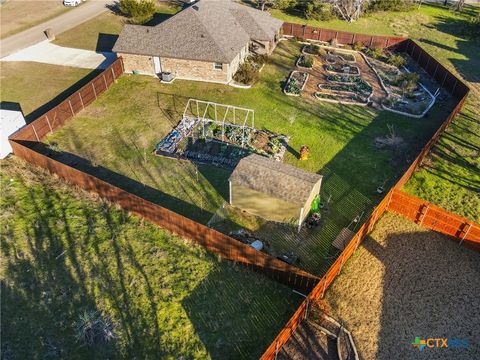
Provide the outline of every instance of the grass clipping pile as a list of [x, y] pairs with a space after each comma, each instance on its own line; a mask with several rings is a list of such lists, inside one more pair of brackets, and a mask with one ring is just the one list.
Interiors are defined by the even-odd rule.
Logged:
[[480, 358], [480, 345], [478, 333], [480, 321], [480, 299], [477, 294], [480, 287], [480, 254], [461, 246], [447, 237], [424, 229], [411, 222], [393, 214], [387, 214], [381, 219], [371, 237], [364, 242], [326, 293], [326, 300], [332, 310], [331, 315], [343, 321], [352, 334], [361, 358], [368, 359], [419, 359], [419, 350], [412, 345], [415, 337], [430, 338], [468, 339], [470, 345], [466, 348], [427, 348], [422, 351], [421, 359], [469, 359]]

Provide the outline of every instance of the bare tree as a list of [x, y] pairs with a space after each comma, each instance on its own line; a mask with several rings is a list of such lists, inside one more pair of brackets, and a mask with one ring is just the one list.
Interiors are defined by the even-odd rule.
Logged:
[[332, 4], [333, 8], [337, 11], [341, 18], [350, 22], [352, 22], [358, 19], [370, 2], [370, 0], [330, 0], [329, 2]]
[[465, 0], [459, 0], [457, 1], [453, 4], [452, 9], [455, 11], [462, 11], [465, 4]]

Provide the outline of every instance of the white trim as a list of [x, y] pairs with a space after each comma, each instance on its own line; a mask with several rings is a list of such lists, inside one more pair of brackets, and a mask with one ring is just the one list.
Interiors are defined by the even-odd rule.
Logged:
[[232, 197], [232, 184], [230, 180], [229, 181], [229, 203], [232, 207], [233, 206]]
[[302, 207], [300, 211], [299, 223], [298, 228], [298, 232], [300, 232], [303, 221], [303, 219], [304, 207]]

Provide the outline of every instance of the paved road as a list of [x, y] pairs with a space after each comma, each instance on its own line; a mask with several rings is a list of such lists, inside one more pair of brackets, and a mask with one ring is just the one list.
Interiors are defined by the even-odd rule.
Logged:
[[58, 65], [94, 69], [102, 69], [108, 67], [116, 58], [116, 54], [111, 52], [99, 53], [92, 51], [58, 46], [51, 43], [47, 40], [45, 40], [39, 43], [21, 50], [13, 54], [1, 58], [0, 61], [30, 61]]
[[[22, 49], [38, 43], [46, 39], [44, 32], [45, 29], [49, 28], [53, 29], [54, 34], [58, 34], [74, 27], [81, 23], [86, 21], [107, 10], [106, 5], [113, 2], [110, 0], [89, 0], [77, 8], [36, 26], [6, 38], [0, 41], [0, 58], [16, 52]], [[35, 11], [34, 5], [31, 11]]]

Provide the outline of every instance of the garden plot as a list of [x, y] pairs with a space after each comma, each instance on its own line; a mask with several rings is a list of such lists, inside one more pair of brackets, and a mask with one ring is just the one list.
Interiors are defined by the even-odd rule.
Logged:
[[[254, 128], [254, 110], [198, 100], [190, 99], [187, 103], [182, 120], [169, 134], [156, 145], [155, 154], [170, 157], [183, 157], [197, 162], [230, 168], [234, 168], [242, 158], [252, 153], [256, 153], [282, 162], [289, 139], [285, 136], [276, 134], [267, 130], [259, 130]], [[225, 122], [227, 118], [232, 119], [233, 123]], [[188, 114], [193, 107], [195, 114]], [[240, 117], [244, 122], [237, 123]], [[247, 125], [247, 121], [251, 121], [251, 126]], [[229, 111], [234, 117], [229, 116]]]
[[[374, 50], [368, 49], [364, 51], [367, 61], [375, 71], [383, 87], [388, 94], [382, 103], [382, 107], [387, 110], [397, 112], [407, 116], [416, 117], [423, 117], [430, 109], [434, 104], [439, 91], [433, 95], [423, 83], [417, 69], [410, 70], [407, 66], [407, 55], [393, 54], [389, 52], [382, 53], [380, 50]], [[426, 80], [424, 74], [423, 79]]]
[[[365, 106], [369, 103], [374, 92], [374, 88], [368, 81], [363, 78], [360, 66], [357, 62], [357, 58], [356, 53], [316, 44], [308, 44], [303, 47], [301, 55], [296, 64], [300, 68], [304, 69], [308, 74], [305, 94], [321, 101], [361, 105]], [[371, 81], [372, 77], [365, 76]], [[367, 66], [367, 73], [371, 71]]]
[[[284, 89], [284, 93], [291, 96], [300, 96], [306, 85], [309, 75], [307, 72], [303, 72], [295, 70], [291, 72], [291, 73], [287, 81]], [[296, 63], [298, 64], [300, 60]]]
[[[387, 111], [373, 111], [369, 108], [316, 101], [312, 94], [319, 89], [316, 81], [310, 89], [308, 80], [302, 97], [282, 95], [281, 87], [302, 52], [302, 45], [293, 41], [281, 41], [261, 73], [258, 82], [249, 89], [239, 89], [224, 85], [180, 80], [169, 85], [161, 84], [155, 78], [125, 74], [93, 103], [46, 139], [53, 157], [76, 155], [77, 168], [79, 156], [93, 165], [85, 170], [128, 191], [203, 224], [207, 223], [228, 198], [228, 179], [231, 172], [225, 167], [207, 165], [200, 162], [180, 161], [171, 157], [149, 155], [162, 138], [166, 138], [184, 117], [184, 110], [189, 99], [196, 98], [255, 110], [255, 122], [247, 121], [246, 125], [267, 134], [283, 134], [290, 138], [283, 158], [284, 162], [324, 176], [321, 192], [321, 199], [329, 210], [322, 210], [322, 222], [317, 228], [302, 231], [302, 237], [284, 228], [267, 224], [254, 230], [257, 237], [270, 239], [277, 254], [293, 251], [298, 254], [298, 266], [320, 276], [335, 256], [337, 251], [330, 245], [341, 230], [363, 213], [367, 214], [382, 196], [376, 190], [381, 184], [386, 189], [398, 179], [408, 165], [405, 159], [413, 159], [445, 118], [446, 109], [435, 106], [428, 121], [417, 122]], [[404, 150], [398, 153], [387, 147], [379, 149], [375, 146], [375, 138], [389, 135], [388, 124], [395, 124], [395, 134], [403, 138], [405, 143]], [[374, 87], [373, 99], [379, 87], [366, 76], [377, 77], [358, 56], [357, 63], [365, 79]], [[226, 123], [243, 125], [245, 117], [231, 111]], [[298, 153], [303, 144], [310, 148], [309, 160], [300, 161]], [[240, 213], [233, 223], [242, 224], [248, 214]], [[215, 119], [212, 106], [204, 118]], [[209, 146], [226, 143], [209, 138]], [[217, 120], [222, 121], [224, 115], [217, 107]], [[187, 138], [194, 139], [193, 128]], [[195, 135], [196, 142], [201, 138], [197, 131]], [[185, 115], [196, 117], [190, 110]], [[315, 74], [316, 66], [308, 72]], [[205, 111], [200, 108], [201, 118]]]

